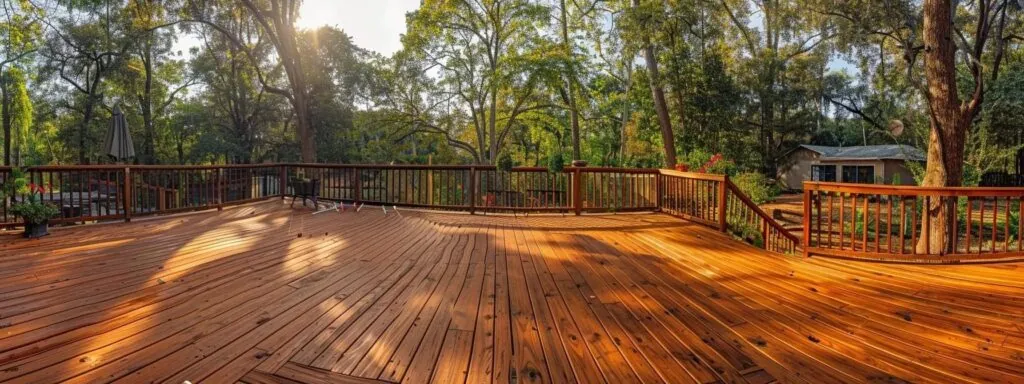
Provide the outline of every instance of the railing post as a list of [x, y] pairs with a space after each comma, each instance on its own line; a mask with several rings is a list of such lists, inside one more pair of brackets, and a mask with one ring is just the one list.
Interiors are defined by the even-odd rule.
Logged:
[[718, 202], [719, 224], [719, 230], [722, 232], [726, 232], [728, 228], [727, 219], [727, 202], [728, 176], [725, 175], [719, 185]]
[[581, 168], [577, 167], [573, 169], [572, 183], [572, 187], [573, 205], [575, 215], [579, 216], [582, 212], [582, 196], [581, 181], [582, 177]]
[[810, 228], [811, 218], [811, 191], [807, 184], [804, 184], [803, 195], [803, 237], [802, 241], [804, 250], [803, 251], [804, 257], [810, 257], [809, 250], [811, 232]]
[[217, 173], [217, 178], [216, 182], [218, 186], [217, 190], [218, 200], [217, 210], [222, 212], [225, 198], [224, 181], [224, 167], [219, 167], [216, 169]]
[[361, 187], [362, 183], [361, 178], [361, 168], [352, 168], [352, 174], [354, 179], [353, 184], [354, 182], [354, 193], [353, 191], [354, 204], [359, 204], [361, 201]]
[[282, 200], [286, 199], [285, 198], [287, 186], [287, 166], [282, 164], [279, 170], [279, 194]]
[[476, 199], [477, 193], [476, 195], [477, 184], [476, 180], [477, 176], [475, 167], [470, 167], [469, 172], [469, 199], [470, 205], [469, 210], [470, 214], [475, 214], [476, 203], [477, 197]]
[[663, 178], [660, 170], [654, 174], [655, 180], [655, 202], [658, 212], [663, 212], [662, 205], [663, 182], [662, 180]]
[[124, 216], [125, 222], [131, 222], [132, 204], [132, 198], [131, 194], [132, 190], [132, 181], [131, 176], [130, 167], [125, 167], [124, 170], [123, 203], [124, 209], [125, 211]]

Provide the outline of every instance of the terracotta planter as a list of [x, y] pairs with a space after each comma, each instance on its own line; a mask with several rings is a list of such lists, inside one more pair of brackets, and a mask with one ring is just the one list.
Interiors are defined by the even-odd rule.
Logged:
[[588, 165], [587, 161], [583, 160], [573, 160], [570, 164], [574, 167], [585, 167]]
[[44, 220], [43, 222], [39, 223], [25, 223], [25, 230], [23, 234], [24, 238], [39, 238], [44, 236], [49, 235], [48, 230], [48, 220]]

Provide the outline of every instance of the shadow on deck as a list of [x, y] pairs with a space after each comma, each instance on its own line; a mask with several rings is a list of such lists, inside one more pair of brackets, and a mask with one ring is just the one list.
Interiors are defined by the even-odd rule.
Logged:
[[34, 383], [57, 382], [385, 382], [494, 383], [551, 382], [942, 382], [975, 381], [1018, 382], [1024, 379], [1024, 285], [1020, 264], [919, 266], [871, 264], [779, 255], [750, 247], [704, 227], [661, 214], [514, 217], [374, 210], [314, 215], [276, 200], [223, 210], [135, 222], [58, 229], [46, 239], [30, 241], [0, 234], [0, 381]]

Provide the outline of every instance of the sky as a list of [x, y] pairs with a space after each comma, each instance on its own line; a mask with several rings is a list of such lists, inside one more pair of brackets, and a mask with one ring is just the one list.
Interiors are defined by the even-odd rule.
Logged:
[[[299, 28], [308, 29], [316, 28], [324, 25], [333, 26], [343, 30], [351, 37], [357, 46], [389, 56], [401, 48], [400, 36], [405, 32], [405, 13], [418, 9], [421, 0], [305, 0], [300, 9], [299, 19], [296, 24]], [[173, 50], [182, 52], [188, 57], [189, 48], [201, 45], [196, 36], [180, 36]]]
[[[421, 0], [304, 0], [300, 10], [300, 17], [296, 26], [306, 29], [316, 28], [324, 25], [333, 26], [343, 30], [351, 37], [357, 46], [389, 56], [401, 48], [400, 36], [405, 32], [405, 13], [416, 10], [420, 5]], [[855, 72], [856, 68], [850, 63], [838, 57], [833, 57], [828, 64], [829, 70]], [[175, 49], [188, 53], [188, 48], [200, 44], [195, 37], [189, 36], [179, 39]], [[750, 23], [757, 25], [760, 15], [756, 13]]]
[[300, 9], [300, 18], [296, 24], [302, 28], [314, 28], [324, 25], [335, 26], [345, 31], [353, 40], [356, 45], [388, 56], [401, 48], [400, 35], [405, 32], [405, 14], [418, 8], [421, 0], [305, 0]]

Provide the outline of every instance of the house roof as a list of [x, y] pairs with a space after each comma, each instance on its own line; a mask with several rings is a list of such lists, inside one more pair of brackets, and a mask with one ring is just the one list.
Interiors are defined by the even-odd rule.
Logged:
[[877, 160], [882, 159], [899, 160], [926, 161], [926, 154], [920, 149], [907, 145], [880, 145], [860, 146], [838, 147], [811, 145], [801, 145], [801, 147], [815, 152], [819, 154], [821, 160]]

